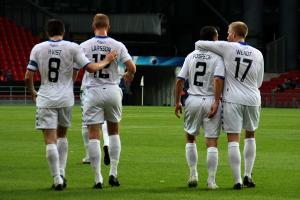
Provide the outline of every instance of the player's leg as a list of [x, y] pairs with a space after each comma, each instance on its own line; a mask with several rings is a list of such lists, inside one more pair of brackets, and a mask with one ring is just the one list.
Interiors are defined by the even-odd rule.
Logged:
[[85, 124], [83, 112], [84, 104], [86, 100], [87, 96], [87, 93], [85, 89], [80, 91], [81, 106], [82, 116], [82, 127], [81, 131], [84, 145], [85, 149], [85, 156], [82, 160], [82, 163], [85, 164], [90, 164], [88, 149], [89, 139], [87, 125]]
[[107, 124], [109, 139], [109, 149], [110, 163], [109, 180], [109, 184], [112, 186], [119, 186], [120, 184], [118, 180], [118, 165], [120, 157], [121, 149], [121, 143], [119, 133], [119, 123], [108, 121], [107, 120]]
[[91, 165], [95, 175], [95, 183], [94, 188], [98, 189], [102, 189], [103, 185], [103, 178], [101, 172], [101, 157], [100, 138], [100, 128], [101, 130], [100, 124], [90, 124], [89, 126], [88, 124], [89, 139], [89, 143], [88, 148]]
[[192, 135], [186, 132], [186, 147], [185, 145], [186, 158], [187, 162], [190, 172], [188, 183], [188, 186], [191, 187], [196, 187], [198, 184], [198, 176], [197, 167], [198, 157], [196, 141], [196, 136], [194, 135]]
[[56, 129], [45, 129], [43, 130], [45, 145], [46, 143], [46, 156], [51, 174], [54, 180], [54, 183], [52, 187], [56, 190], [62, 190], [63, 188], [63, 180], [60, 175], [59, 166], [59, 155], [57, 146], [56, 141], [57, 138], [56, 133]]
[[208, 174], [207, 185], [209, 189], [217, 189], [218, 187], [216, 183], [216, 175], [218, 164], [218, 153], [217, 142], [217, 138], [210, 138], [206, 137], [207, 155], [207, 162]]
[[82, 124], [82, 129], [81, 131], [84, 145], [85, 149], [85, 156], [82, 160], [82, 163], [85, 164], [90, 164], [89, 153], [88, 148], [89, 142], [89, 138], [88, 129], [86, 125]]
[[58, 114], [56, 110], [55, 109], [41, 108], [37, 108], [36, 113], [36, 129], [39, 129], [43, 131], [44, 140], [46, 147], [46, 159], [47, 159], [50, 171], [53, 178], [54, 184], [51, 186], [56, 190], [62, 190], [63, 188], [63, 180], [60, 176], [59, 167], [59, 155], [56, 142], [57, 142], [57, 122]]
[[227, 134], [228, 142], [228, 155], [229, 163], [231, 168], [235, 183], [233, 188], [236, 189], [241, 189], [242, 187], [241, 172], [241, 157], [239, 145], [240, 138], [240, 134], [242, 127], [242, 120], [241, 105], [225, 102], [223, 104], [223, 120], [224, 130]]
[[67, 184], [66, 182], [67, 182], [65, 178], [65, 170], [67, 162], [68, 152], [68, 147], [67, 132], [67, 128], [71, 126], [71, 122], [72, 114], [71, 116], [72, 108], [70, 107], [67, 107], [63, 108], [59, 108], [57, 109], [58, 113], [58, 118], [57, 137], [57, 145], [59, 156], [59, 162], [60, 174], [62, 177], [64, 181], [64, 185], [63, 183], [64, 188], [65, 188]]
[[184, 130], [186, 134], [186, 143], [185, 150], [187, 163], [189, 167], [190, 173], [188, 182], [188, 186], [191, 187], [196, 187], [198, 184], [198, 176], [197, 167], [198, 157], [196, 141], [196, 136], [199, 132], [199, 130], [202, 124], [202, 113], [204, 109], [203, 108], [203, 102], [202, 98], [199, 98], [194, 96], [190, 96], [186, 99], [185, 103], [184, 122]]
[[[208, 172], [207, 185], [208, 189], [216, 189], [219, 187], [216, 183], [216, 175], [218, 164], [218, 154], [217, 141], [220, 134], [221, 124], [221, 105], [220, 105], [216, 114], [211, 118], [205, 117], [203, 120], [203, 125], [205, 134], [207, 151], [207, 168]], [[205, 115], [208, 116], [211, 106], [214, 102], [214, 99], [207, 99], [206, 102], [206, 111], [207, 111]]]
[[109, 184], [112, 186], [119, 186], [120, 184], [118, 178], [118, 166], [120, 158], [121, 149], [121, 145], [119, 127], [119, 123], [121, 119], [122, 113], [122, 90], [117, 86], [107, 86], [109, 87], [104, 90], [103, 89], [103, 94], [106, 96], [104, 106], [104, 110], [105, 118], [107, 122], [108, 133], [109, 137], [108, 142], [109, 140], [109, 149], [110, 163], [109, 180]]
[[244, 167], [245, 167], [243, 183], [245, 187], [255, 187], [255, 183], [253, 181], [252, 176], [252, 172], [256, 156], [256, 150], [255, 131], [258, 127], [260, 112], [260, 107], [258, 106], [248, 106], [246, 107], [246, 111], [244, 114], [244, 126], [245, 130], [244, 151]]
[[244, 144], [244, 171], [244, 177], [243, 182], [244, 186], [249, 187], [255, 187], [255, 184], [252, 179], [252, 171], [254, 164], [256, 156], [256, 149], [255, 132], [253, 131], [247, 131], [246, 129]]
[[63, 127], [59, 125], [57, 129], [57, 147], [59, 155], [59, 164], [60, 176], [62, 177], [64, 181], [63, 185], [64, 189], [67, 185], [67, 182], [65, 177], [66, 177], [65, 173], [66, 163], [67, 165], [68, 149], [68, 141], [66, 136], [67, 132], [67, 127]]
[[241, 189], [242, 185], [241, 174], [241, 156], [240, 152], [239, 143], [240, 138], [238, 133], [227, 133], [228, 143], [228, 153], [229, 163], [231, 167], [232, 172], [234, 179], [235, 182], [234, 189]]
[[108, 150], [109, 146], [109, 139], [107, 127], [107, 123], [105, 120], [104, 123], [102, 125], [102, 134], [104, 145], [103, 144], [104, 158], [104, 163], [105, 165], [109, 165], [110, 164], [109, 149]]
[[102, 102], [103, 96], [99, 95], [99, 90], [100, 92], [101, 88], [95, 87], [96, 88], [91, 88], [89, 89], [85, 100], [83, 106], [83, 121], [87, 124], [89, 137], [88, 149], [91, 166], [95, 175], [95, 183], [94, 188], [97, 189], [102, 189], [103, 185], [103, 178], [101, 172], [101, 158], [100, 137], [101, 125], [99, 124], [102, 124], [104, 120], [104, 114], [103, 110], [100, 106]]

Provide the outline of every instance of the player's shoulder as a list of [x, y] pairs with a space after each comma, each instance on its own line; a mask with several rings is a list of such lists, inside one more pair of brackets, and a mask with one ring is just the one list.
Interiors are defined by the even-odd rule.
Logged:
[[110, 37], [107, 38], [107, 39], [112, 45], [120, 47], [125, 47], [125, 46], [122, 42]]

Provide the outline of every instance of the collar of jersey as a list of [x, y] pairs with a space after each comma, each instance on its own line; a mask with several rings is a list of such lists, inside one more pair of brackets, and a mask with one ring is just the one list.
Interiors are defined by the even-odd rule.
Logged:
[[95, 38], [100, 38], [105, 39], [103, 38], [108, 38], [108, 36], [95, 36]]
[[57, 41], [53, 40], [47, 40], [50, 42], [60, 42], [64, 40], [55, 40]]
[[245, 42], [238, 42], [239, 44], [244, 45], [249, 45]]

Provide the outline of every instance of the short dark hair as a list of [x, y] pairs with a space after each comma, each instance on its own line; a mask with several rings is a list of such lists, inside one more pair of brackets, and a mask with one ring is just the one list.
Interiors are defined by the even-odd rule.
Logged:
[[200, 40], [206, 40], [213, 41], [215, 36], [219, 35], [218, 34], [217, 28], [213, 26], [203, 26], [205, 27], [201, 28], [200, 33]]
[[47, 33], [49, 37], [51, 37], [59, 35], [59, 36], [64, 35], [65, 29], [64, 23], [61, 20], [57, 19], [50, 19], [50, 21], [49, 19], [45, 28], [46, 29], [46, 33]]

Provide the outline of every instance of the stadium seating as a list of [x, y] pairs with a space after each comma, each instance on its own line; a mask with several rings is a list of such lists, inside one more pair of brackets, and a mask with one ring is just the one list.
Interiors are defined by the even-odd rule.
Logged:
[[[19, 26], [14, 22], [4, 17], [0, 17], [0, 71], [1, 69], [5, 75], [8, 70], [11, 70], [13, 81], [23, 81], [26, 68], [29, 58], [30, 52], [33, 46], [41, 41], [40, 37], [33, 36], [31, 32], [20, 26]], [[37, 72], [33, 79], [39, 82], [40, 78]]]
[[268, 81], [263, 82], [262, 87], [260, 88], [262, 100], [262, 106], [283, 107], [300, 107], [300, 88], [290, 89], [285, 89], [284, 91], [280, 92], [275, 92], [271, 91], [277, 87], [277, 85], [281, 85], [286, 81], [284, 80], [289, 79], [294, 82], [296, 78], [296, 77], [300, 77], [300, 70], [294, 70], [285, 73], [281, 73], [279, 77], [275, 77], [271, 79]]

